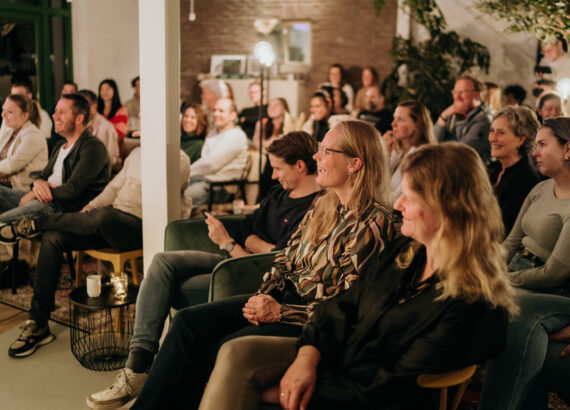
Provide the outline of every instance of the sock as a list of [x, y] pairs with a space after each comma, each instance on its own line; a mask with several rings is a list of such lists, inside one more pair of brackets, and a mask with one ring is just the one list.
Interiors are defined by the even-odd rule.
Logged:
[[154, 353], [151, 352], [143, 348], [135, 347], [130, 349], [127, 361], [124, 367], [130, 368], [133, 372], [138, 373], [146, 373], [150, 368], [154, 359]]

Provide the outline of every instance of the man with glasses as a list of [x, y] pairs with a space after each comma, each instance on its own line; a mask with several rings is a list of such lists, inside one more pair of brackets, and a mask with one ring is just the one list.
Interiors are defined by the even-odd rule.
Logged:
[[490, 159], [490, 147], [488, 138], [490, 127], [490, 115], [487, 107], [481, 100], [481, 94], [485, 89], [484, 84], [477, 77], [470, 73], [464, 73], [457, 78], [452, 92], [454, 103], [443, 111], [440, 115], [434, 127], [434, 133], [439, 141], [456, 140], [471, 146], [477, 151], [485, 163]]

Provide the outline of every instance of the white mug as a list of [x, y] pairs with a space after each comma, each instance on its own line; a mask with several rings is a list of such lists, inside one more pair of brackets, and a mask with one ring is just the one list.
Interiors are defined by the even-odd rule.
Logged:
[[87, 285], [86, 287], [88, 296], [91, 297], [99, 297], [101, 293], [101, 275], [94, 274], [92, 275], [88, 275], [87, 278]]

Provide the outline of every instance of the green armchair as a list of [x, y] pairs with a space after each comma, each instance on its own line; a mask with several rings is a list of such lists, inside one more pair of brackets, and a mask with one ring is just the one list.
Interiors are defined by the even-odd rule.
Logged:
[[[270, 270], [276, 252], [270, 252], [223, 260], [213, 269], [209, 292], [209, 301], [213, 301], [234, 295], [252, 293], [258, 289], [264, 273]], [[222, 250], [209, 239], [207, 226], [202, 218], [194, 218], [190, 219], [174, 221], [168, 224], [165, 231], [165, 251], [184, 250], [190, 249], [216, 253], [227, 256], [227, 252]], [[237, 235], [245, 217], [244, 215], [225, 215], [217, 217], [224, 225], [229, 234], [233, 237]]]

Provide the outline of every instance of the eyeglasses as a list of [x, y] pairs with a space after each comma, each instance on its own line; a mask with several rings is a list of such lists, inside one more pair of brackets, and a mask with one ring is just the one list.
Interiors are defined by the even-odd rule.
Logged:
[[326, 147], [325, 147], [320, 143], [319, 142], [318, 149], [318, 153], [321, 155], [326, 156], [330, 155], [331, 152], [338, 153], [350, 156], [354, 156], [344, 151], [334, 149]]
[[452, 90], [452, 94], [455, 95], [461, 95], [476, 91], [473, 89], [469, 90]]

